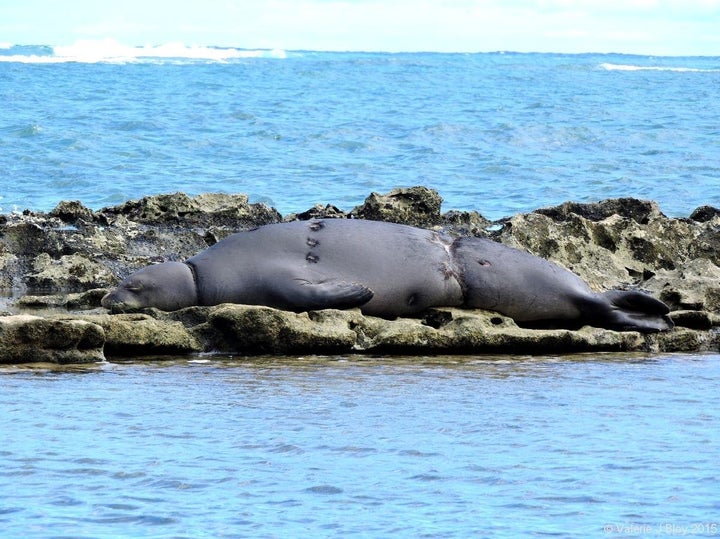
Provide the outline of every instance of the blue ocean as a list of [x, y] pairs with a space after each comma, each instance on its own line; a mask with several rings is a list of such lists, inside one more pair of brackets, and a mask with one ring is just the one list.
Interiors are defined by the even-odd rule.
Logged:
[[252, 51], [175, 46], [128, 48], [113, 42], [91, 42], [63, 48], [10, 46], [0, 50], [0, 100], [4, 103], [0, 131], [0, 204], [3, 212], [52, 209], [60, 200], [79, 200], [94, 209], [159, 192], [239, 192], [272, 205], [284, 214], [329, 202], [349, 211], [372, 191], [386, 192], [394, 187], [424, 185], [437, 189], [445, 201], [443, 209], [475, 210], [492, 219], [570, 200], [586, 201], [629, 196], [656, 200], [668, 216], [686, 216], [700, 204], [720, 205], [720, 57], [665, 58], [617, 55], [489, 54], [382, 54]]
[[[719, 468], [720, 454], [720, 354], [596, 354], [567, 356], [310, 357], [176, 357], [72, 367], [0, 366], [0, 527], [5, 538], [264, 538], [297, 537], [399, 538], [720, 536]], [[65, 47], [0, 45], [0, 213], [51, 210], [60, 200], [78, 200], [95, 210], [154, 193], [242, 192], [287, 214], [330, 203], [349, 211], [371, 193], [421, 184], [435, 189], [444, 197], [443, 209], [476, 210], [490, 220], [570, 200], [586, 202], [615, 197], [654, 199], [668, 216], [688, 216], [698, 205], [720, 206], [720, 57], [636, 57], [617, 54], [395, 54], [233, 49], [176, 45], [134, 47], [103, 39]]]

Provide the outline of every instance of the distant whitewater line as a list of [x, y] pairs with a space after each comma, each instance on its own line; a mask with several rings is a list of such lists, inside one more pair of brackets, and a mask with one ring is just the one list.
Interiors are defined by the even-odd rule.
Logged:
[[69, 46], [41, 47], [19, 47], [4, 43], [0, 48], [11, 51], [18, 49], [19, 54], [0, 55], [0, 62], [37, 63], [65, 63], [69, 62], [86, 63], [122, 63], [178, 59], [182, 60], [221, 61], [246, 58], [286, 58], [286, 52], [280, 49], [272, 50], [261, 49], [253, 50], [200, 46], [194, 45], [190, 46], [177, 42], [160, 45], [128, 46], [113, 39], [81, 40]]
[[[240, 59], [259, 58], [284, 59], [288, 57], [288, 52], [282, 49], [248, 49], [228, 47], [189, 45], [179, 42], [156, 45], [128, 46], [112, 38], [79, 40], [71, 45], [50, 46], [46, 45], [20, 45], [7, 42], [0, 42], [0, 63], [52, 64], [71, 63], [109, 63], [122, 64], [126, 63], [227, 62]], [[597, 67], [610, 71], [657, 71], [715, 73], [720, 72], [720, 67], [715, 67], [717, 63], [708, 68], [616, 63], [604, 62]], [[568, 56], [561, 53], [540, 53], [504, 51], [496, 51], [476, 54], [528, 55], [551, 56], [557, 55]], [[717, 61], [719, 57], [695, 57], [702, 65], [709, 60]], [[619, 54], [614, 56], [646, 60], [651, 57]], [[609, 56], [601, 53], [580, 53], [569, 56]], [[332, 51], [296, 51], [300, 54], [307, 52], [334, 52]], [[359, 51], [344, 51], [350, 53], [363, 54]], [[473, 53], [456, 53], [466, 55]]]
[[600, 67], [609, 71], [655, 71], [678, 72], [686, 72], [713, 73], [720, 72], [720, 69], [705, 69], [685, 67], [655, 66], [628, 65], [622, 64], [602, 63]]

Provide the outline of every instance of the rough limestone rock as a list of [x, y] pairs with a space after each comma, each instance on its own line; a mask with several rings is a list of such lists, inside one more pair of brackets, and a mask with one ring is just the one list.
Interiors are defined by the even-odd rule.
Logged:
[[191, 197], [181, 193], [152, 196], [96, 211], [74, 201], [61, 202], [49, 213], [24, 212], [0, 216], [0, 288], [13, 297], [0, 298], [0, 347], [0, 362], [48, 361], [61, 363], [99, 361], [104, 357], [176, 355], [211, 351], [238, 354], [354, 353], [413, 354], [452, 353], [496, 353], [527, 354], [614, 351], [662, 352], [720, 350], [720, 210], [704, 205], [685, 218], [667, 218], [654, 202], [634, 199], [614, 199], [588, 204], [571, 202], [491, 222], [476, 212], [440, 211], [440, 194], [423, 186], [370, 195], [363, 204], [348, 213], [329, 203], [287, 216], [285, 220], [327, 217], [386, 220], [441, 230], [456, 236], [485, 236], [549, 259], [581, 275], [594, 289], [641, 288], [669, 304], [676, 330], [658, 334], [621, 333], [595, 328], [538, 330], [519, 327], [513, 320], [491, 312], [456, 309], [432, 309], [423, 318], [388, 320], [364, 316], [358, 311], [327, 310], [297, 314], [264, 307], [231, 305], [187, 308], [170, 314], [151, 309], [139, 314], [110, 315], [98, 306], [105, 291], [134, 270], [151, 263], [186, 259], [233, 232], [284, 220], [278, 212], [262, 204], [249, 204], [246, 195], [205, 194]]
[[711, 312], [720, 312], [720, 267], [704, 257], [686, 261], [673, 270], [660, 270], [643, 284], [644, 288], [669, 305], [673, 309], [682, 309], [705, 310]]
[[86, 207], [78, 201], [62, 201], [48, 214], [52, 217], [55, 217], [66, 223], [76, 223], [81, 222], [90, 223], [98, 219], [97, 213]]
[[350, 218], [349, 214], [332, 205], [328, 204], [324, 206], [320, 204], [318, 204], [304, 212], [291, 214], [287, 215], [283, 220], [287, 222], [297, 220], [305, 221], [306, 220], [331, 218], [338, 219], [345, 219]]
[[59, 320], [24, 314], [11, 316], [0, 316], [0, 363], [57, 363], [62, 364], [95, 362], [104, 360], [103, 349], [105, 338], [103, 328], [96, 324], [79, 319]]
[[210, 329], [215, 335], [215, 346], [219, 351], [235, 353], [288, 353], [295, 354], [312, 352], [317, 353], [337, 353], [351, 350], [355, 342], [356, 334], [344, 323], [335, 323], [338, 317], [343, 321], [353, 314], [342, 311], [334, 311], [331, 316], [327, 313], [294, 313], [261, 306], [224, 305], [210, 309], [207, 324], [210, 328], [203, 328], [204, 332]]
[[374, 193], [367, 197], [364, 203], [350, 211], [353, 217], [361, 219], [401, 223], [421, 227], [429, 228], [441, 224], [441, 215], [440, 211], [442, 200], [438, 193], [425, 187], [413, 187], [409, 188], [395, 189], [385, 195]]
[[442, 215], [441, 228], [446, 232], [456, 236], [467, 236], [488, 237], [490, 234], [489, 229], [494, 226], [494, 223], [485, 219], [480, 213], [473, 211], [461, 211], [451, 210]]
[[37, 290], [55, 290], [59, 289], [76, 291], [85, 290], [91, 288], [107, 287], [115, 283], [115, 277], [109, 269], [101, 264], [77, 254], [69, 255], [64, 255], [55, 260], [46, 253], [42, 253], [34, 259], [32, 271], [26, 276], [28, 285]]
[[105, 341], [104, 352], [108, 357], [176, 355], [180, 355], [200, 352], [204, 351], [204, 347], [190, 332], [182, 323], [169, 320], [161, 320], [147, 314], [136, 313], [115, 315], [104, 314], [86, 315], [82, 317], [83, 320], [103, 328], [105, 333]]
[[2, 252], [4, 246], [0, 245], [0, 290], [11, 290], [14, 286], [14, 275], [19, 275], [21, 271], [19, 260], [17, 256], [11, 253]]
[[281, 220], [281, 215], [275, 210], [262, 203], [256, 204], [249, 204], [247, 195], [241, 194], [226, 195], [214, 193], [202, 194], [192, 197], [182, 193], [151, 196], [137, 201], [130, 201], [114, 208], [107, 208], [102, 211], [106, 215], [121, 215], [133, 222], [144, 224], [168, 226], [178, 225], [189, 226], [214, 226], [249, 227], [278, 222]]
[[87, 310], [101, 307], [101, 299], [109, 290], [105, 288], [97, 288], [78, 293], [38, 295], [26, 295], [21, 297], [15, 302], [16, 306], [26, 309], [34, 309], [38, 310], [58, 308], [64, 308], [70, 310]]
[[[131, 349], [135, 355], [147, 356], [162, 353], [162, 348], [147, 338], [140, 342], [132, 332], [132, 324], [149, 324], [153, 331], [164, 331], [170, 335], [169, 324], [176, 324], [174, 342], [189, 342], [185, 352], [201, 351], [251, 355], [259, 354], [352, 353], [414, 354], [461, 353], [487, 354], [491, 353], [536, 354], [589, 352], [650, 352], [710, 350], [720, 345], [720, 336], [715, 332], [699, 332], [684, 328], [661, 334], [645, 335], [635, 332], [617, 332], [598, 328], [584, 327], [577, 331], [563, 329], [545, 330], [522, 328], [509, 318], [487, 311], [450, 308], [434, 309], [423, 319], [402, 318], [391, 320], [362, 315], [359, 310], [327, 310], [296, 313], [274, 309], [269, 307], [225, 304], [211, 307], [192, 307], [171, 313], [163, 313], [151, 308], [151, 315], [103, 315], [85, 318], [104, 327], [108, 337], [106, 352], [110, 357]], [[684, 315], [693, 317], [692, 325], [707, 325], [707, 321], [693, 315]], [[166, 350], [182, 351], [180, 345], [172, 348], [165, 345]]]

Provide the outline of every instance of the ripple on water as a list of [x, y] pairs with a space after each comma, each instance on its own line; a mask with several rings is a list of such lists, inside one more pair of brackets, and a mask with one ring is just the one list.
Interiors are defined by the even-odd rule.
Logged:
[[622, 356], [469, 360], [432, 358], [425, 362], [417, 358], [281, 362], [214, 360], [201, 369], [186, 362], [126, 365], [83, 373], [11, 373], [0, 397], [0, 430], [4, 436], [0, 477], [13, 494], [0, 500], [3, 538], [20, 539], [69, 536], [101, 537], [124, 532], [130, 536], [366, 536], [519, 537], [530, 531], [566, 537], [596, 536], [609, 515], [634, 522], [698, 519], [718, 511], [716, 462], [720, 461], [720, 356], [701, 357], [669, 356], [631, 362]]
[[332, 485], [324, 484], [322, 485], [317, 485], [304, 489], [304, 492], [315, 494], [326, 495], [336, 495], [341, 494], [345, 491], [343, 489]]

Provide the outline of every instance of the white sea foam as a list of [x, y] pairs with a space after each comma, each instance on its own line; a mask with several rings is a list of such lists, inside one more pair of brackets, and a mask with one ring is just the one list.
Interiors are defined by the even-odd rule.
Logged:
[[600, 67], [609, 71], [654, 71], [677, 72], [692, 72], [707, 73], [720, 72], [720, 69], [705, 69], [685, 67], [659, 66], [652, 66], [630, 65], [623, 64], [601, 63]]
[[121, 63], [144, 62], [186, 61], [208, 61], [222, 62], [235, 59], [250, 58], [274, 58], [281, 59], [287, 56], [285, 50], [249, 50], [233, 48], [222, 48], [193, 45], [189, 46], [179, 42], [156, 45], [129, 46], [112, 39], [103, 39], [99, 40], [80, 40], [71, 45], [65, 46], [56, 46], [52, 48], [53, 54], [49, 55], [37, 54], [0, 56], [0, 61], [9, 62], [32, 63], [64, 63], [68, 62], [87, 63]]

